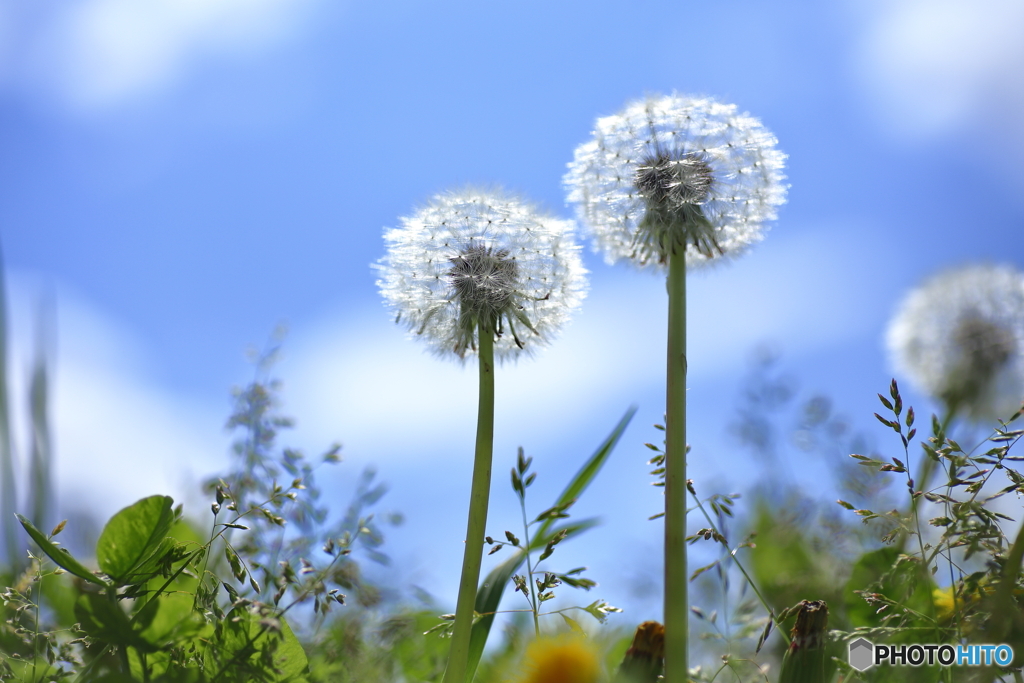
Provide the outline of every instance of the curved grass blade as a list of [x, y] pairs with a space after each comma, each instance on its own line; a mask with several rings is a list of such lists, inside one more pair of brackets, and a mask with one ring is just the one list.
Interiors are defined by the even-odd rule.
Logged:
[[[632, 406], [627, 411], [616, 426], [605, 440], [575, 475], [556, 501], [555, 506], [561, 506], [580, 496], [593, 480], [605, 463], [637, 410], [636, 406]], [[537, 532], [537, 537], [545, 535], [553, 522], [554, 518], [549, 518], [542, 523]]]
[[44, 534], [34, 527], [30, 521], [22, 515], [15, 513], [15, 515], [26, 531], [43, 552], [53, 560], [59, 566], [78, 577], [106, 588], [110, 585], [95, 575], [71, 555], [52, 543]]
[[7, 340], [8, 334], [6, 300], [4, 281], [5, 274], [2, 265], [2, 254], [0, 254], [0, 516], [6, 559], [14, 575], [18, 575], [21, 564], [21, 554], [19, 550], [11, 515], [15, 514], [17, 495], [10, 429], [10, 421], [8, 396]]

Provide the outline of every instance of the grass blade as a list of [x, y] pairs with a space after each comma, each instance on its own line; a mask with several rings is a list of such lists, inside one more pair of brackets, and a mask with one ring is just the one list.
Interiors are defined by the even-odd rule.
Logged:
[[106, 588], [111, 585], [101, 579], [90, 571], [69, 553], [58, 547], [45, 536], [42, 532], [35, 528], [29, 520], [21, 515], [16, 515], [17, 519], [43, 552], [59, 566], [78, 577]]
[[[555, 505], [562, 505], [573, 499], [578, 498], [589, 485], [603, 466], [636, 412], [637, 407], [630, 407], [610, 434], [572, 479], [557, 500]], [[544, 535], [555, 519], [548, 519], [543, 522], [538, 530], [537, 536]]]
[[17, 575], [21, 559], [14, 522], [14, 518], [17, 508], [17, 494], [10, 427], [10, 415], [8, 399], [8, 379], [7, 352], [8, 324], [5, 286], [4, 282], [5, 276], [2, 263], [2, 252], [0, 252], [0, 520], [0, 529], [3, 533], [6, 559], [13, 573]]
[[51, 503], [52, 490], [51, 471], [51, 448], [50, 427], [48, 417], [49, 381], [45, 349], [47, 341], [42, 319], [45, 314], [41, 309], [39, 330], [36, 342], [36, 356], [31, 373], [29, 394], [31, 427], [30, 476], [31, 503], [29, 508], [31, 521], [39, 528], [45, 528], [47, 524], [46, 516]]

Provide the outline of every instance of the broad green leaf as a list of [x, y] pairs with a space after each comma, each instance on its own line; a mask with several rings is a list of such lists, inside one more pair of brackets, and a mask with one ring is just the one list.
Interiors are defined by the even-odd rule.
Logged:
[[109, 584], [95, 575], [66, 551], [60, 548], [53, 543], [41, 532], [32, 525], [30, 521], [19, 514], [15, 514], [18, 520], [32, 539], [40, 548], [49, 557], [59, 566], [78, 577], [106, 588]]
[[[525, 560], [525, 553], [519, 552], [489, 573], [478, 590], [474, 609], [483, 616], [474, 623], [471, 635], [467, 680], [472, 680], [480, 660], [501, 599], [506, 586]], [[594, 479], [618, 442], [636, 411], [636, 407], [631, 407], [608, 436], [570, 481], [552, 507], [563, 505], [578, 497]], [[597, 519], [589, 519], [553, 528], [556, 518], [549, 518], [542, 523], [531, 540], [530, 551], [542, 548], [563, 529], [568, 531], [567, 538], [572, 537], [598, 524]]]
[[200, 615], [193, 610], [194, 597], [188, 593], [176, 592], [161, 595], [147, 603], [136, 619], [137, 625], [142, 626], [140, 636], [156, 648], [177, 644], [184, 639], [191, 638], [202, 629], [204, 622]]
[[[857, 627], [881, 625], [883, 617], [889, 614], [889, 610], [880, 611], [878, 604], [868, 604], [855, 590], [868, 591], [882, 594], [887, 598], [908, 608], [907, 615], [921, 614], [926, 616], [931, 611], [932, 593], [935, 587], [930, 577], [924, 577], [915, 561], [903, 556], [898, 547], [887, 546], [863, 554], [855, 562], [844, 592], [847, 616], [853, 626]], [[926, 619], [915, 619], [906, 626], [928, 626]], [[909, 628], [906, 632], [908, 638], [914, 631]], [[898, 637], [893, 642], [905, 642]]]
[[301, 676], [308, 671], [308, 659], [300, 642], [291, 629], [284, 617], [279, 617], [282, 629], [281, 633], [283, 640], [275, 652], [274, 659], [275, 667], [279, 673], [278, 681], [295, 681]]
[[101, 594], [87, 593], [80, 596], [75, 605], [75, 615], [85, 632], [97, 640], [120, 647], [129, 646], [148, 652], [154, 650], [132, 627], [128, 617], [117, 604]]
[[120, 585], [124, 585], [134, 571], [157, 550], [174, 522], [173, 501], [169, 496], [156, 495], [145, 498], [115, 514], [107, 523], [97, 543], [97, 558], [100, 568]]
[[[214, 680], [235, 681], [247, 681], [256, 680], [296, 683], [303, 680], [308, 668], [308, 660], [300, 643], [283, 616], [274, 619], [279, 626], [279, 633], [270, 630], [261, 619], [244, 608], [235, 607], [220, 625], [214, 643], [219, 671], [211, 670], [211, 676]], [[268, 668], [262, 653], [271, 650], [272, 668]]]

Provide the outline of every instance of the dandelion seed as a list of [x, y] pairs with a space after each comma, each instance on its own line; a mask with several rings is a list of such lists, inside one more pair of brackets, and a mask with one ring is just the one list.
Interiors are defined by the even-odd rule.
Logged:
[[598, 119], [593, 140], [578, 147], [564, 180], [570, 202], [576, 204], [579, 219], [585, 224], [610, 263], [627, 257], [640, 266], [665, 267], [670, 251], [684, 246], [688, 265], [700, 265], [725, 255], [735, 255], [762, 238], [766, 223], [776, 217], [776, 207], [785, 202], [786, 188], [782, 171], [786, 156], [776, 149], [776, 139], [758, 120], [746, 114], [738, 114], [735, 105], [721, 104], [713, 99], [671, 95], [630, 103], [621, 114]]
[[1008, 266], [968, 266], [935, 275], [908, 295], [891, 321], [887, 333], [887, 342], [896, 366], [925, 391], [943, 402], [948, 410], [978, 420], [1006, 417], [1019, 408], [1024, 394], [1024, 275]]
[[467, 190], [436, 195], [425, 207], [385, 234], [389, 254], [376, 265], [383, 277], [377, 282], [387, 303], [397, 312], [397, 320], [418, 336], [422, 336], [439, 355], [454, 354], [461, 359], [477, 350], [479, 329], [482, 324], [495, 333], [495, 356], [500, 360], [526, 354], [549, 341], [583, 299], [587, 285], [571, 222], [540, 214], [533, 206], [502, 192]]

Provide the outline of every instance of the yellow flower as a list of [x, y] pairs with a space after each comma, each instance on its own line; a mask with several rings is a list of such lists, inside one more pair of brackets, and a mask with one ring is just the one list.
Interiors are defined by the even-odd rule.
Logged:
[[601, 670], [598, 653], [591, 643], [579, 635], [569, 634], [563, 636], [541, 638], [534, 641], [528, 646], [524, 661], [525, 676], [521, 683], [598, 683]]

